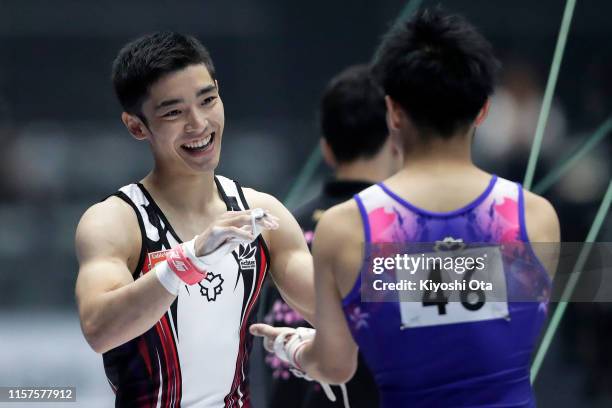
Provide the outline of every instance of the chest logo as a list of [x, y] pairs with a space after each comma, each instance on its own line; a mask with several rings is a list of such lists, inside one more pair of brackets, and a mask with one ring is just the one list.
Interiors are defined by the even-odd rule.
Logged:
[[245, 246], [240, 245], [238, 252], [238, 258], [240, 269], [244, 270], [251, 269], [255, 269], [256, 265], [256, 261], [254, 257], [257, 247], [254, 245], [250, 244]]
[[222, 285], [224, 281], [220, 274], [215, 274], [212, 272], [208, 272], [205, 278], [199, 283], [201, 296], [206, 297], [208, 302], [216, 301], [218, 295], [220, 295], [223, 289]]

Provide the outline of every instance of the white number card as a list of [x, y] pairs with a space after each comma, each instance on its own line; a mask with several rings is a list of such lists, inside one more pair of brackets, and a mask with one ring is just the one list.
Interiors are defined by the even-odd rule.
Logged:
[[478, 247], [459, 251], [418, 254], [421, 259], [419, 267], [409, 270], [396, 268], [396, 276], [397, 284], [412, 288], [412, 290], [402, 290], [399, 294], [402, 329], [410, 328], [481, 321], [495, 319], [509, 319], [506, 281], [500, 247]]

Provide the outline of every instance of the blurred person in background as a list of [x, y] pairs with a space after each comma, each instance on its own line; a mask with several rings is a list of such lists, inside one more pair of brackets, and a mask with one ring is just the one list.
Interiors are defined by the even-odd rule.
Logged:
[[[319, 221], [313, 242], [317, 303], [315, 320], [317, 333], [304, 328], [292, 329], [259, 324], [250, 327], [255, 334], [266, 337], [263, 342], [296, 369], [319, 381], [340, 383], [351, 378], [357, 365], [358, 347], [377, 381], [382, 407], [532, 407], [536, 405], [529, 377], [530, 360], [546, 318], [550, 278], [557, 266], [553, 257], [537, 259], [538, 247], [531, 248], [531, 242], [559, 242], [559, 223], [554, 208], [543, 198], [524, 190], [521, 185], [485, 172], [472, 164], [471, 149], [474, 133], [486, 116], [498, 66], [489, 43], [465, 18], [437, 11], [422, 10], [409, 20], [397, 25], [385, 36], [377, 52], [373, 70], [386, 95], [388, 126], [401, 136], [404, 158], [403, 168], [388, 179], [359, 193], [354, 199], [328, 209]], [[373, 291], [367, 286], [368, 264], [364, 262], [364, 243], [368, 244], [419, 243], [430, 246], [432, 254], [446, 245], [464, 246], [470, 243], [487, 243], [497, 251], [498, 264], [487, 268], [487, 274], [499, 274], [505, 293], [494, 302], [485, 296], [466, 296], [465, 301], [447, 301], [445, 293], [425, 294], [422, 302], [406, 302], [400, 306], [397, 295], [390, 294], [389, 301], [368, 301], [362, 298]], [[436, 268], [422, 271], [429, 281], [435, 279]], [[534, 293], [531, 301], [517, 300], [519, 293]], [[516, 255], [525, 263], [513, 268]], [[398, 276], [387, 276], [388, 282], [397, 282]]]
[[[581, 378], [581, 391], [591, 404], [599, 406], [612, 406], [612, 348], [609, 340], [612, 336], [612, 325], [601, 323], [612, 321], [612, 303], [599, 303], [573, 302], [568, 305], [561, 328], [563, 336], [563, 356], [568, 362], [582, 366], [586, 376]], [[554, 187], [553, 191], [560, 205], [558, 206], [561, 219], [567, 218], [572, 220], [564, 230], [564, 241], [583, 241], [592, 223], [602, 197], [609, 182], [612, 169], [612, 145], [609, 130], [607, 137], [592, 151], [578, 162]], [[582, 114], [575, 119], [582, 119], [582, 128], [588, 128], [590, 133], [573, 134], [576, 144], [592, 134], [593, 124], [600, 124], [609, 119], [612, 108], [612, 100], [609, 96], [612, 89], [612, 80], [609, 74], [612, 63], [611, 57], [604, 58], [594, 54], [588, 61], [586, 73], [581, 75], [579, 100], [574, 108]], [[602, 228], [598, 240], [609, 242], [612, 238], [611, 229], [612, 223], [608, 214], [608, 222]]]
[[[476, 150], [485, 153], [490, 159], [486, 166], [493, 171], [511, 179], [520, 179], [523, 175], [532, 145], [543, 97], [543, 92], [533, 68], [529, 63], [516, 60], [505, 64], [502, 78], [491, 99], [491, 104], [487, 119], [478, 130], [478, 139], [479, 143], [475, 145]], [[551, 107], [544, 136], [539, 165], [543, 166], [550, 160], [556, 158], [563, 147], [566, 135], [567, 121], [563, 110], [559, 102], [555, 100]], [[504, 156], [504, 160], [497, 159]]]
[[[102, 355], [107, 378], [116, 396], [116, 406], [186, 406], [209, 407], [250, 406], [250, 393], [247, 377], [252, 336], [247, 329], [264, 280], [269, 269], [285, 300], [310, 320], [314, 304], [312, 259], [298, 224], [281, 203], [269, 195], [242, 187], [236, 182], [215, 174], [219, 159], [225, 119], [213, 64], [207, 50], [195, 38], [172, 32], [159, 32], [136, 39], [121, 49], [113, 64], [113, 85], [123, 109], [122, 120], [132, 136], [149, 144], [154, 158], [154, 169], [139, 182], [122, 187], [117, 193], [87, 209], [76, 230], [76, 249], [80, 267], [76, 287], [76, 295], [83, 333], [93, 349]], [[108, 154], [109, 163], [113, 161], [112, 152], [88, 152], [92, 154]], [[245, 160], [245, 166], [261, 164]]]
[[[374, 82], [368, 65], [356, 65], [343, 70], [329, 82], [323, 94], [319, 111], [321, 132], [320, 147], [327, 165], [334, 170], [335, 178], [327, 182], [319, 195], [295, 211], [294, 214], [304, 233], [307, 243], [311, 244], [315, 227], [325, 210], [346, 200], [375, 183], [386, 179], [401, 167], [401, 153], [389, 134], [386, 126], [384, 96], [381, 88]], [[269, 393], [269, 408], [300, 407], [304, 408], [343, 407], [342, 400], [330, 401], [317, 383], [306, 382], [290, 374], [288, 365], [270, 353], [265, 360], [272, 378]], [[371, 374], [359, 355], [358, 368], [354, 377], [346, 385], [351, 408], [370, 408], [378, 406], [378, 393]], [[263, 302], [266, 323], [276, 326], [304, 326], [305, 322], [301, 315], [284, 302], [278, 291], [270, 287], [266, 292]], [[334, 389], [335, 395], [340, 395], [340, 390]]]

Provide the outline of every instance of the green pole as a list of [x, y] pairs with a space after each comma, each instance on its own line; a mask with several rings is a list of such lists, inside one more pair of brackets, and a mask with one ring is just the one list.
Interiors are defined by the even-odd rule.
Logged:
[[541, 180], [533, 187], [533, 192], [537, 194], [541, 194], [545, 192], [557, 181], [581, 158], [596, 147], [609, 134], [612, 129], [612, 118], [609, 118], [584, 142], [573, 152], [564, 159]]
[[559, 33], [555, 50], [545, 91], [544, 97], [537, 124], [536, 131], [529, 158], [523, 185], [527, 190], [531, 189], [537, 161], [541, 148], [543, 136], [549, 114], [563, 56], [568, 35], [575, 6], [577, 0], [567, 0]]
[[534, 359], [531, 369], [531, 383], [535, 382], [538, 372], [549, 349], [557, 329], [565, 312], [571, 296], [577, 283], [590, 253], [591, 245], [587, 245], [594, 242], [603, 224], [609, 209], [612, 198], [612, 180], [611, 180], [606, 191], [592, 225], [585, 241], [586, 245], [581, 249], [578, 259], [573, 269], [568, 282], [563, 292], [557, 307], [545, 332], [543, 339]]
[[318, 145], [313, 150], [295, 180], [291, 188], [284, 201], [285, 207], [291, 208], [297, 204], [297, 198], [302, 195], [309, 183], [312, 177], [316, 171], [322, 159], [322, 155]]

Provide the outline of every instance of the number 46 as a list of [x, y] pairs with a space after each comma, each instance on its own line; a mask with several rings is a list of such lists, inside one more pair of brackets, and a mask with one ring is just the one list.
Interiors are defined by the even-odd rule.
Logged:
[[[467, 289], [460, 292], [461, 303], [465, 309], [472, 311], [476, 311], [484, 306], [486, 299], [485, 292], [481, 289], [474, 290], [470, 289], [469, 284]], [[443, 315], [447, 314], [446, 307], [448, 303], [448, 298], [441, 289], [432, 291], [432, 290], [424, 290], [422, 304], [424, 307], [431, 306], [438, 306], [438, 315]], [[436, 283], [442, 283], [441, 272], [439, 268], [433, 268], [429, 274], [428, 279]], [[471, 268], [466, 272], [465, 281], [470, 282], [476, 268]]]

